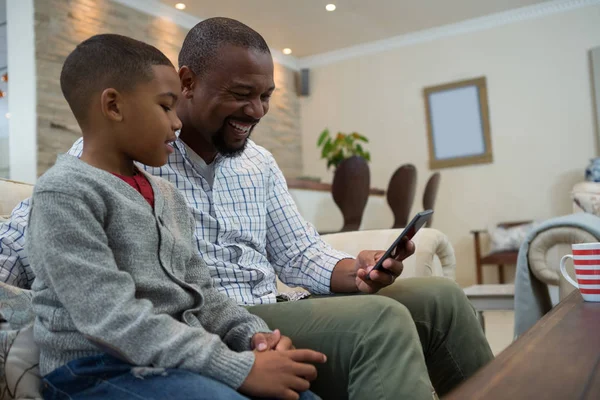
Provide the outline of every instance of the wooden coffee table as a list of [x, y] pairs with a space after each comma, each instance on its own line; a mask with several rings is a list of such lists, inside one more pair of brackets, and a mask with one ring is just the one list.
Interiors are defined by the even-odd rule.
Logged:
[[574, 291], [497, 357], [468, 380], [446, 396], [444, 400], [508, 399], [512, 400], [527, 399], [561, 399], [596, 400], [600, 398], [600, 303], [584, 303], [579, 291]]

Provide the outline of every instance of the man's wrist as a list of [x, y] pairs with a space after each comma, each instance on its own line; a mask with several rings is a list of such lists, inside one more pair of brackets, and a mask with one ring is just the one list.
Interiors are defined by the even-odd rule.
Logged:
[[351, 293], [358, 292], [358, 289], [356, 285], [356, 265], [355, 267], [356, 260], [352, 258], [345, 258], [340, 260], [339, 260], [332, 271], [330, 288], [333, 293]]

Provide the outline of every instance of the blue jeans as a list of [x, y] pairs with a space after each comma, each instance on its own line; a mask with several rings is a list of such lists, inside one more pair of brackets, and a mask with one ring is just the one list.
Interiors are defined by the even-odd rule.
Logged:
[[[74, 360], [45, 376], [43, 380], [43, 398], [48, 400], [86, 399], [124, 400], [128, 399], [147, 400], [153, 399], [160, 400], [168, 399], [187, 400], [243, 400], [247, 398], [232, 388], [220, 382], [186, 370], [145, 367], [137, 367], [108, 355], [100, 355]], [[300, 396], [300, 400], [314, 400], [319, 398], [311, 392], [303, 392]]]

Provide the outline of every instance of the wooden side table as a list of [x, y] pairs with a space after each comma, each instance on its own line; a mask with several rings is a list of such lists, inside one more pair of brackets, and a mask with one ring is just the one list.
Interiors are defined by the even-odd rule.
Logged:
[[465, 288], [464, 291], [470, 301], [476, 310], [478, 317], [483, 329], [485, 330], [485, 323], [483, 315], [483, 311], [502, 310], [514, 310], [514, 284], [484, 284], [482, 285], [475, 285]]

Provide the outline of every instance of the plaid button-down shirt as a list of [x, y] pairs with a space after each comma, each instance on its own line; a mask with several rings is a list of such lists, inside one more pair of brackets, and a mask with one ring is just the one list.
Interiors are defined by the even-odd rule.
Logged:
[[[265, 149], [250, 141], [242, 155], [234, 158], [217, 156], [214, 162], [215, 176], [212, 188], [197, 170], [187, 154], [185, 145], [178, 140], [167, 164], [160, 168], [140, 166], [153, 175], [159, 176], [173, 183], [184, 196], [196, 221], [196, 243], [200, 254], [208, 265], [215, 287], [241, 304], [253, 304], [272, 303], [276, 301], [276, 275], [287, 285], [304, 287], [316, 294], [329, 294], [332, 270], [339, 260], [350, 256], [333, 249], [322, 240], [314, 228], [301, 217], [288, 191], [286, 182], [272, 155]], [[0, 225], [0, 280], [20, 287], [29, 287], [34, 278], [24, 248], [24, 235], [31, 203], [27, 199], [16, 207], [7, 223]], [[80, 138], [68, 153], [79, 157], [84, 144]], [[59, 226], [52, 234], [61, 234]]]

